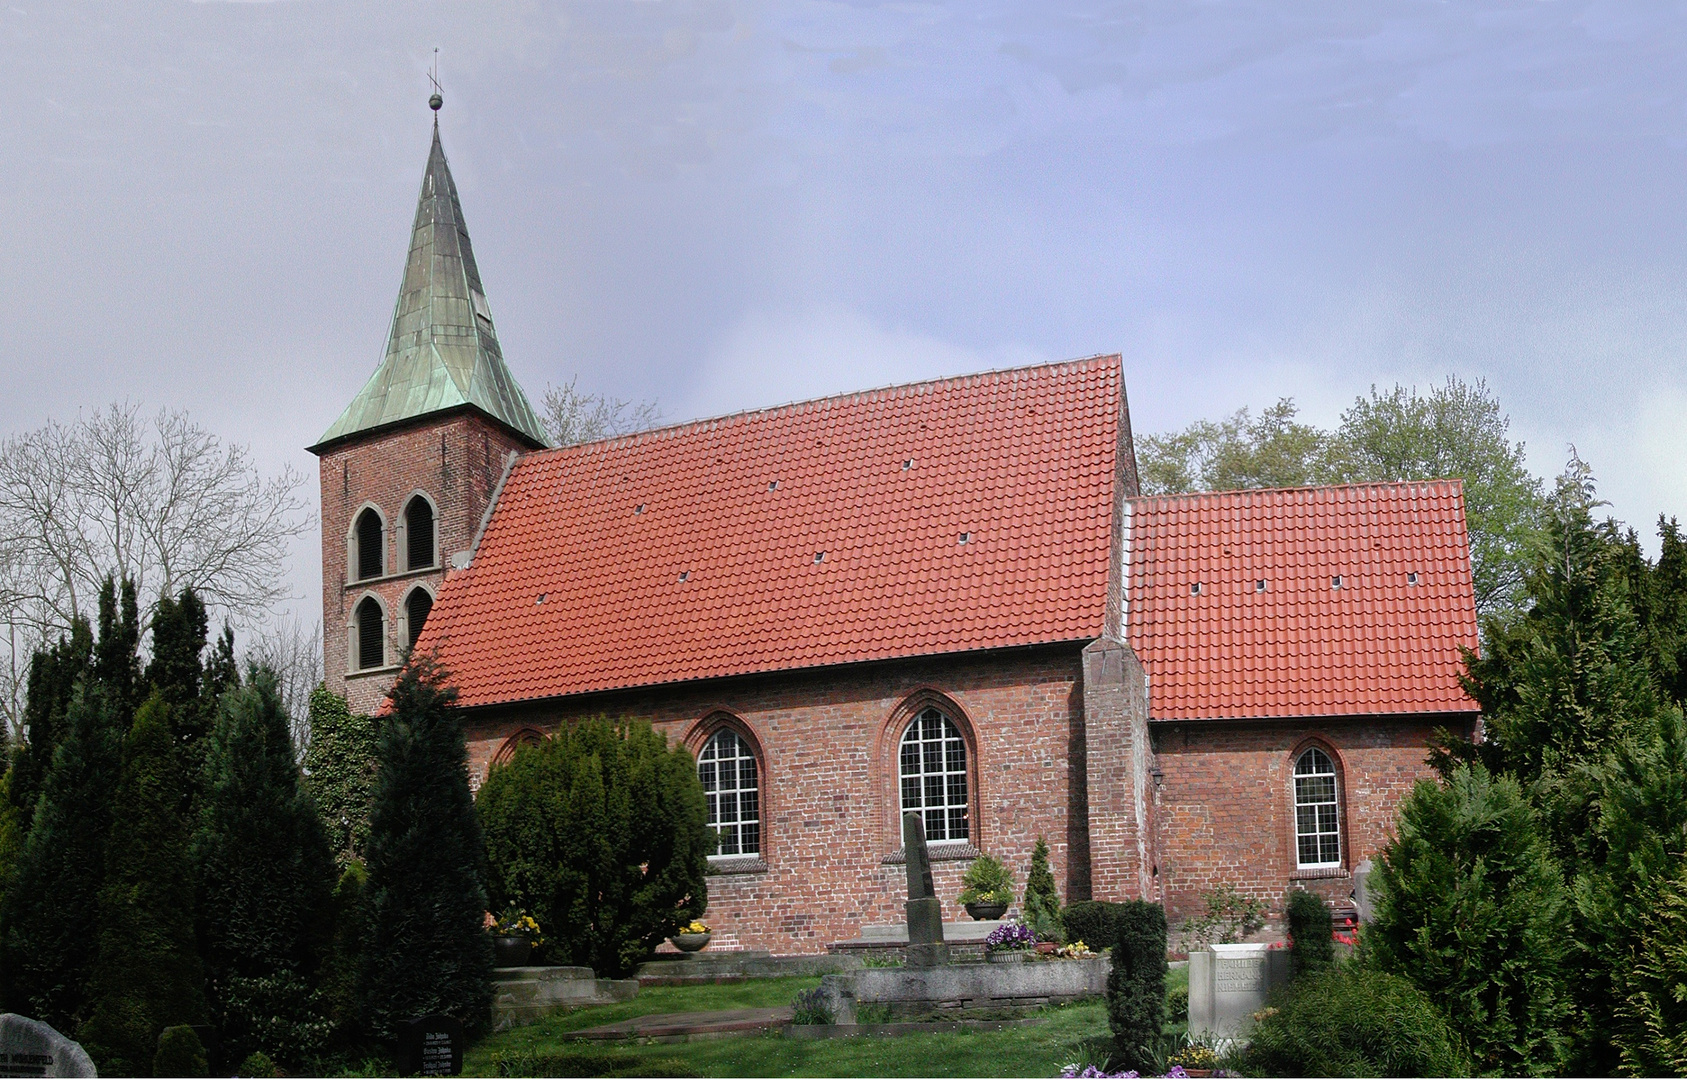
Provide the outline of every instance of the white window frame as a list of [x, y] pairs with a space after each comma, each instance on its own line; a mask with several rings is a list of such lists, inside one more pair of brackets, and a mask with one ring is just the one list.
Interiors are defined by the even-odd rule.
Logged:
[[[1296, 866], [1300, 869], [1320, 869], [1342, 866], [1341, 805], [1340, 779], [1332, 756], [1320, 746], [1310, 746], [1297, 755], [1293, 769]], [[1310, 861], [1306, 857], [1309, 842], [1317, 859]]]
[[902, 814], [919, 813], [924, 823], [927, 841], [934, 844], [966, 844], [971, 842], [971, 784], [968, 769], [966, 741], [954, 719], [933, 705], [922, 709], [907, 726], [898, 744], [898, 794]]
[[[730, 726], [724, 726], [710, 734], [699, 751], [697, 764], [707, 803], [707, 824], [717, 832], [717, 844], [709, 859], [735, 859], [760, 857], [762, 848], [761, 809], [761, 764], [749, 739]], [[733, 766], [732, 787], [722, 785], [721, 765], [730, 761]], [[750, 770], [750, 785], [744, 785], [744, 768], [746, 761]], [[727, 823], [722, 820], [729, 803], [732, 820]], [[753, 830], [751, 842], [745, 843], [745, 829]], [[751, 803], [749, 814], [745, 812], [746, 795]], [[721, 756], [724, 749], [731, 749], [731, 757]], [[707, 774], [712, 768], [713, 784]]]

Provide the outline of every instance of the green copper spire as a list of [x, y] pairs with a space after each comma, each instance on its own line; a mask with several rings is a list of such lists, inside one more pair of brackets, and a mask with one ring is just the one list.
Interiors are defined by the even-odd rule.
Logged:
[[311, 450], [318, 450], [351, 436], [441, 412], [466, 408], [479, 411], [540, 446], [547, 444], [543, 425], [503, 360], [455, 187], [442, 147], [436, 119], [431, 152], [422, 184], [403, 282], [396, 305], [384, 359], [364, 387]]

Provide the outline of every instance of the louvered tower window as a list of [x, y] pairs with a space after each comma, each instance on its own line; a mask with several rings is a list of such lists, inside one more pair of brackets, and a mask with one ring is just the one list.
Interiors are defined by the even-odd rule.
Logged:
[[407, 560], [407, 569], [414, 570], [432, 567], [436, 561], [435, 519], [432, 505], [424, 497], [417, 495], [410, 500], [405, 513]]
[[358, 669], [380, 668], [385, 660], [384, 637], [384, 620], [381, 607], [373, 597], [367, 597], [359, 603], [357, 610], [357, 645]]
[[405, 601], [406, 616], [407, 646], [413, 649], [421, 633], [432, 606], [432, 596], [426, 589], [418, 587], [409, 594]]
[[909, 725], [900, 745], [900, 772], [901, 804], [903, 813], [917, 812], [922, 815], [927, 841], [965, 841], [969, 839], [969, 801], [965, 745], [957, 726], [937, 708], [926, 708]]
[[363, 580], [381, 576], [384, 568], [383, 547], [383, 529], [380, 516], [372, 509], [367, 508], [358, 516], [356, 528], [356, 556], [357, 580]]

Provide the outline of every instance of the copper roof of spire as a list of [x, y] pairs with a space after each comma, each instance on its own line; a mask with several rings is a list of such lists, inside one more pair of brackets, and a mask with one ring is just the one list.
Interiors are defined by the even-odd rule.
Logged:
[[382, 362], [351, 403], [311, 449], [315, 452], [351, 437], [445, 411], [478, 410], [539, 447], [548, 442], [541, 422], [502, 357], [452, 176], [441, 143], [436, 119], [431, 150], [420, 193], [405, 272]]

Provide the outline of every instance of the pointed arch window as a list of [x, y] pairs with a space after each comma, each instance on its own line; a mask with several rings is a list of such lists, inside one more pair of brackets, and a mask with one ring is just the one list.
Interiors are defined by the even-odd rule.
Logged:
[[406, 634], [407, 638], [406, 647], [413, 649], [422, 631], [425, 621], [430, 613], [433, 599], [427, 588], [417, 587], [411, 591], [405, 600]]
[[365, 597], [358, 605], [356, 611], [356, 629], [357, 633], [356, 652], [357, 668], [361, 670], [382, 667], [385, 661], [385, 623], [384, 614], [378, 601], [373, 597]]
[[1334, 763], [1326, 752], [1317, 747], [1310, 747], [1297, 757], [1294, 768], [1294, 786], [1296, 821], [1297, 863], [1300, 868], [1332, 867], [1340, 865], [1341, 854], [1339, 798], [1338, 779]]
[[736, 857], [760, 854], [760, 812], [759, 770], [753, 749], [747, 740], [730, 728], [722, 728], [709, 737], [698, 757], [698, 770], [707, 800], [707, 824], [717, 832], [718, 844], [713, 856]]
[[410, 500], [405, 510], [406, 554], [406, 569], [411, 570], [430, 568], [436, 564], [436, 538], [434, 509], [428, 499], [418, 494]]
[[921, 711], [910, 724], [901, 741], [899, 754], [901, 802], [902, 813], [916, 812], [922, 814], [927, 841], [965, 841], [969, 839], [969, 796], [965, 742], [955, 723], [934, 706]]
[[383, 546], [384, 530], [380, 515], [372, 508], [366, 508], [358, 515], [355, 532], [355, 563], [357, 580], [363, 580], [382, 576], [384, 569]]

